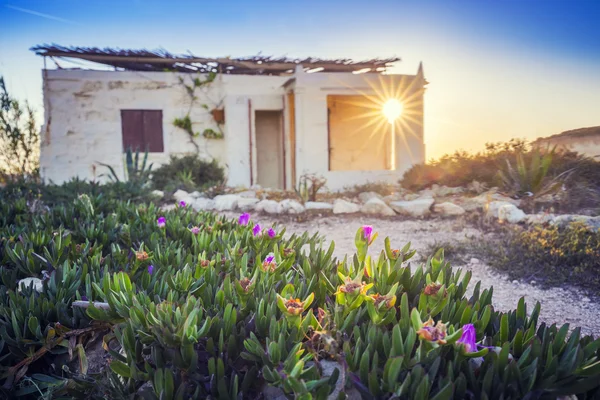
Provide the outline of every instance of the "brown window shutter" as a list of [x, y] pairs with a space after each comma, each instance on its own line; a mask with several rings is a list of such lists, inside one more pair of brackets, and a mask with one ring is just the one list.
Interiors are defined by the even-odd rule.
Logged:
[[164, 149], [162, 118], [162, 110], [143, 110], [143, 123], [144, 141], [145, 145], [143, 149], [145, 152], [146, 148], [149, 152], [163, 152]]
[[130, 147], [134, 151], [138, 149], [143, 150], [145, 149], [143, 128], [143, 111], [139, 110], [121, 110], [122, 134], [123, 151], [127, 151]]

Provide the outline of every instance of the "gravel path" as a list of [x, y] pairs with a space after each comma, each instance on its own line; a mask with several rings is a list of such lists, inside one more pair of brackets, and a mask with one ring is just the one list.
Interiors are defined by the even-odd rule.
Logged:
[[[363, 216], [333, 216], [310, 219], [303, 222], [295, 221], [291, 218], [279, 219], [263, 215], [255, 218], [263, 224], [277, 222], [285, 226], [288, 233], [318, 232], [324, 236], [327, 241], [334, 240], [336, 245], [335, 255], [341, 258], [345, 255], [355, 253], [354, 236], [359, 227], [367, 224], [372, 225], [379, 235], [372, 247], [375, 256], [383, 247], [383, 241], [386, 236], [390, 237], [393, 247], [400, 248], [409, 241], [417, 252], [415, 259], [431, 255], [422, 253], [428, 246], [436, 242], [448, 242], [459, 241], [468, 237], [478, 237], [482, 233], [473, 227], [466, 226], [464, 222], [456, 219], [419, 221], [415, 220], [383, 219]], [[496, 272], [479, 260], [473, 258], [465, 265], [454, 265], [472, 271], [471, 287], [478, 281], [482, 281], [482, 288], [494, 286], [493, 303], [498, 310], [515, 309], [521, 296], [525, 298], [530, 311], [538, 300], [542, 304], [540, 319], [548, 324], [555, 323], [559, 325], [569, 323], [572, 328], [580, 325], [583, 334], [591, 334], [597, 337], [600, 326], [600, 301], [573, 287], [553, 288], [544, 289], [535, 285], [508, 280], [506, 276]]]

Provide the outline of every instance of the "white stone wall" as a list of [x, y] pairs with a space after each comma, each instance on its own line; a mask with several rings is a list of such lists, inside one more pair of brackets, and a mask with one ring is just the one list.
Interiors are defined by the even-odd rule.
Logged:
[[[380, 180], [396, 182], [411, 165], [425, 161], [423, 139], [422, 113], [406, 120], [404, 127], [398, 134], [397, 163], [397, 171], [328, 171], [327, 95], [362, 94], [386, 98], [398, 93], [403, 97], [422, 99], [419, 76], [394, 75], [384, 76], [367, 74], [355, 75], [346, 73], [308, 74], [300, 72], [295, 75], [295, 82], [284, 86], [291, 76], [219, 75], [213, 83], [196, 91], [197, 99], [190, 115], [195, 131], [200, 132], [207, 128], [216, 128], [211, 115], [200, 105], [223, 106], [225, 110], [224, 140], [195, 139], [203, 157], [217, 159], [226, 167], [229, 186], [247, 186], [256, 181], [257, 159], [254, 115], [256, 110], [284, 110], [284, 132], [286, 139], [286, 187], [291, 190], [296, 183], [292, 182], [288, 116], [285, 94], [290, 89], [295, 91], [296, 143], [296, 180], [304, 173], [318, 173], [326, 177], [330, 190], [338, 190], [349, 185]], [[169, 154], [191, 153], [195, 151], [186, 132], [173, 126], [173, 119], [186, 116], [190, 99], [179, 80], [179, 76], [189, 80], [192, 75], [162, 72], [64, 70], [49, 70], [44, 72], [44, 95], [46, 119], [43, 131], [40, 163], [42, 176], [45, 180], [60, 183], [74, 178], [104, 180], [100, 175], [109, 171], [98, 163], [110, 164], [122, 178], [124, 169], [120, 110], [125, 109], [162, 110], [164, 153], [150, 153], [149, 158], [155, 167], [169, 160]]]
[[[330, 190], [340, 190], [347, 186], [368, 182], [383, 181], [392, 183], [397, 182], [412, 165], [425, 162], [423, 115], [423, 81], [421, 76], [357, 74], [339, 73], [316, 74], [297, 73], [295, 83], [289, 86], [289, 90], [294, 90], [296, 107], [296, 133], [297, 141], [296, 150], [297, 164], [296, 171], [297, 179], [304, 173], [317, 173], [327, 178], [327, 185]], [[357, 94], [372, 96], [383, 103], [390, 98], [397, 98], [403, 102], [405, 107], [402, 122], [397, 122], [396, 137], [396, 170], [366, 171], [328, 171], [328, 156], [327, 95], [355, 95]]]
[[[192, 75], [161, 72], [49, 70], [45, 74], [44, 94], [46, 109], [46, 121], [42, 136], [41, 161], [41, 172], [44, 180], [59, 183], [75, 178], [105, 180], [101, 175], [109, 171], [98, 163], [110, 164], [122, 178], [124, 170], [120, 110], [125, 109], [163, 110], [163, 129], [164, 153], [149, 153], [149, 159], [155, 167], [167, 161], [170, 154], [194, 153], [195, 148], [191, 143], [187, 133], [173, 125], [174, 119], [184, 117], [190, 106], [190, 99], [178, 78], [184, 78], [188, 84]], [[194, 124], [194, 131], [201, 132], [207, 128], [217, 129], [211, 114], [200, 105], [207, 104], [211, 108], [219, 104], [224, 105], [226, 110], [225, 139], [206, 139], [201, 136], [194, 141], [199, 145], [201, 157], [218, 159], [227, 169], [229, 183], [233, 185], [248, 185], [250, 115], [248, 107], [249, 102], [263, 109], [282, 109], [283, 83], [287, 78], [276, 77], [219, 75], [213, 83], [196, 91], [196, 100], [190, 114], [190, 118]]]

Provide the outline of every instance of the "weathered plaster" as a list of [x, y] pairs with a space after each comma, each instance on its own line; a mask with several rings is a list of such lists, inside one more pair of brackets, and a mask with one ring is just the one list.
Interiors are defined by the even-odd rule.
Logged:
[[[202, 157], [218, 159], [227, 169], [228, 184], [248, 186], [256, 181], [257, 159], [254, 115], [256, 110], [284, 110], [284, 126], [286, 161], [286, 188], [292, 188], [291, 169], [288, 104], [284, 94], [291, 89], [295, 92], [296, 142], [296, 180], [305, 172], [323, 174], [328, 180], [328, 187], [334, 191], [348, 185], [378, 180], [397, 181], [405, 170], [415, 163], [424, 161], [422, 114], [406, 128], [397, 151], [398, 167], [396, 171], [328, 171], [327, 94], [357, 94], [376, 95], [384, 87], [402, 88], [401, 92], [408, 96], [416, 90], [421, 90], [419, 76], [391, 75], [356, 75], [343, 73], [307, 74], [298, 72], [292, 82], [288, 76], [219, 75], [213, 83], [196, 91], [197, 100], [190, 114], [196, 132], [201, 132], [207, 128], [215, 128], [212, 117], [201, 105], [213, 106], [220, 103], [225, 110], [224, 140], [207, 140], [201, 136], [195, 139]], [[75, 177], [83, 179], [107, 179], [98, 175], [109, 172], [98, 163], [110, 164], [122, 176], [124, 171], [120, 111], [124, 109], [163, 110], [163, 126], [164, 153], [150, 153], [149, 160], [156, 166], [168, 161], [170, 154], [194, 153], [195, 149], [186, 132], [173, 126], [173, 119], [185, 116], [189, 107], [189, 98], [179, 81], [180, 76], [188, 80], [190, 75], [166, 72], [61, 70], [48, 70], [44, 72], [45, 134], [41, 151], [41, 172], [44, 179], [60, 183]]]

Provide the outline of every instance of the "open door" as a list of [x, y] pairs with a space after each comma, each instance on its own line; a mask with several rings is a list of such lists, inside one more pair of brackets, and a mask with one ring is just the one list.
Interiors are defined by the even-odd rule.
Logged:
[[256, 140], [257, 166], [257, 183], [264, 188], [284, 189], [284, 168], [282, 116], [282, 111], [255, 111]]

